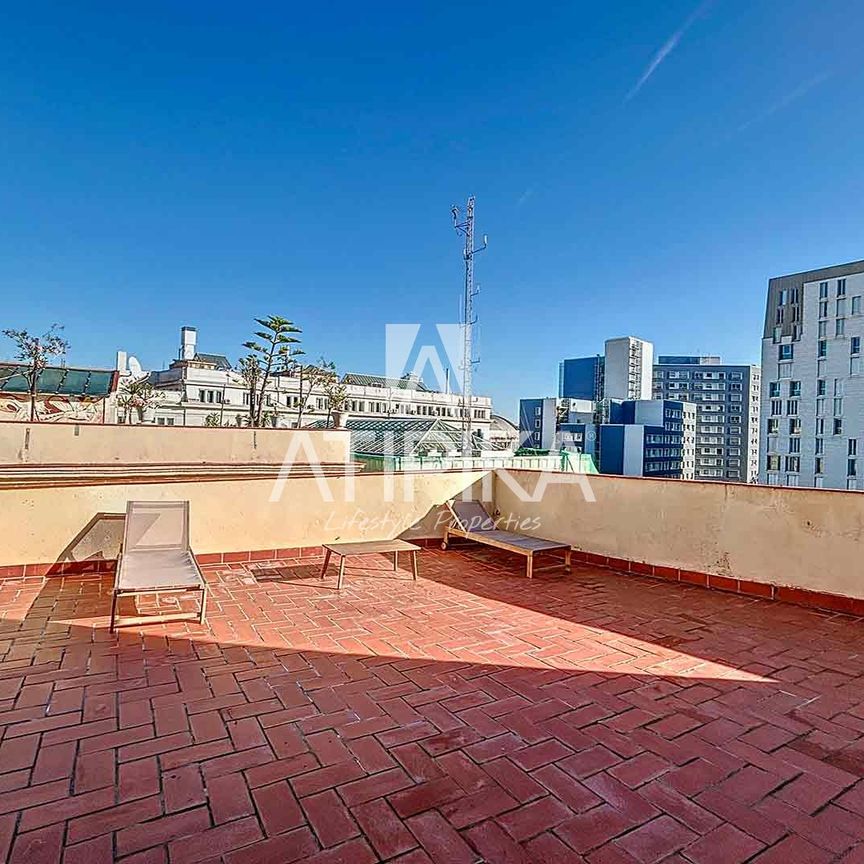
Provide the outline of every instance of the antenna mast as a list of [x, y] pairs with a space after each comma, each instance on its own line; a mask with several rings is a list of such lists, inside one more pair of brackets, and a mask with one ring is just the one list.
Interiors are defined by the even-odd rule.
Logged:
[[464, 457], [472, 456], [473, 439], [472, 435], [473, 417], [472, 380], [473, 367], [476, 363], [473, 351], [473, 325], [477, 322], [474, 310], [474, 298], [478, 292], [474, 285], [473, 268], [473, 256], [487, 247], [487, 238], [484, 234], [482, 247], [474, 248], [474, 218], [475, 196], [469, 196], [463, 218], [459, 207], [454, 205], [451, 210], [455, 230], [465, 238], [463, 253], [465, 271], [462, 310], [463, 355], [462, 360], [462, 391], [463, 435], [462, 448]]

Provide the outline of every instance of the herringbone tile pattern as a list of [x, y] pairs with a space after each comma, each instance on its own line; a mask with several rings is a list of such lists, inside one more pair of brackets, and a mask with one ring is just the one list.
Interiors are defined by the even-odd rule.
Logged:
[[854, 619], [580, 567], [569, 578], [548, 573], [530, 583], [519, 575], [519, 563], [497, 555], [425, 550], [418, 584], [384, 569], [350, 570], [341, 594], [317, 580], [317, 561], [269, 562], [208, 567], [213, 600], [207, 626], [177, 622], [128, 627], [115, 637], [106, 632], [111, 578], [65, 578], [38, 585], [0, 582], [0, 859], [17, 864], [127, 862], [134, 864], [312, 862], [556, 862], [796, 862], [864, 861], [864, 624]]

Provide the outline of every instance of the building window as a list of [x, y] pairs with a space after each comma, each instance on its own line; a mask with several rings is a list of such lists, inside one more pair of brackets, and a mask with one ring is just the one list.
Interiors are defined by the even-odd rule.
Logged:
[[857, 295], [852, 297], [851, 304], [851, 315], [857, 315], [861, 314], [861, 295]]
[[779, 430], [779, 418], [769, 418], [767, 422], [767, 434], [777, 434]]
[[829, 295], [829, 287], [827, 281], [819, 282], [819, 299], [827, 299]]
[[861, 357], [857, 355], [850, 357], [850, 375], [856, 375], [860, 374], [861, 364]]
[[789, 397], [799, 397], [801, 394], [801, 381], [789, 381]]
[[820, 438], [815, 439], [815, 453], [820, 455], [824, 453], [824, 439]]
[[843, 434], [843, 422], [842, 417], [835, 417], [833, 423], [833, 435], [837, 436]]
[[780, 397], [780, 382], [779, 381], [775, 382], [769, 382], [769, 398], [775, 398]]
[[861, 344], [861, 340], [860, 336], [853, 336], [850, 340], [850, 354], [855, 355], [860, 354]]
[[822, 339], [827, 337], [828, 320], [820, 320], [818, 323], [818, 338]]
[[851, 438], [848, 440], [847, 453], [850, 456], [857, 456], [857, 438]]
[[843, 397], [835, 397], [833, 401], [834, 403], [834, 416], [841, 416], [843, 412]]
[[817, 357], [822, 358], [827, 357], [827, 344], [826, 340], [819, 340], [817, 344]]
[[820, 474], [824, 473], [824, 459], [820, 456], [815, 457], [814, 470], [814, 474]]
[[838, 337], [845, 335], [845, 318], [838, 318], [835, 323], [835, 336]]
[[767, 458], [767, 467], [769, 471], [780, 471], [780, 455], [769, 455]]
[[782, 400], [777, 399], [771, 401], [771, 414], [776, 416], [782, 414]]
[[847, 459], [847, 476], [852, 477], [857, 476], [857, 460], [853, 458]]
[[825, 379], [819, 379], [817, 382], [817, 396], [825, 396], [827, 393], [827, 383]]
[[816, 416], [819, 417], [824, 416], [825, 412], [825, 400], [824, 396], [816, 399]]
[[789, 435], [797, 435], [801, 433], [801, 418], [791, 418], [789, 421]]
[[846, 295], [846, 278], [839, 278], [837, 281], [837, 296], [841, 297]]
[[789, 441], [789, 453], [795, 454], [800, 453], [800, 447], [801, 441], [800, 437], [792, 437]]
[[788, 360], [793, 360], [793, 353], [794, 347], [791, 343], [780, 344], [779, 349], [778, 357], [780, 361]]
[[799, 404], [798, 400], [791, 399], [787, 400], [786, 407], [786, 415], [797, 415], [799, 412]]
[[819, 318], [823, 318], [823, 319], [828, 317], [828, 300], [822, 300], [819, 304]]
[[785, 456], [785, 471], [792, 473], [796, 473], [800, 471], [800, 456]]

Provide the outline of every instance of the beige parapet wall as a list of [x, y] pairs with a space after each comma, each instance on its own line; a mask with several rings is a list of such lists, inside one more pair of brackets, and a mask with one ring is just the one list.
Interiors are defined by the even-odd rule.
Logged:
[[437, 518], [444, 502], [476, 483], [486, 472], [469, 472], [424, 472], [403, 475], [365, 474], [325, 478], [332, 502], [323, 491], [324, 478], [306, 477], [287, 479], [279, 501], [269, 501], [275, 484], [273, 479], [133, 484], [47, 485], [40, 488], [0, 490], [0, 522], [4, 527], [0, 541], [0, 566], [117, 558], [127, 500], [190, 500], [191, 542], [196, 553], [205, 553], [307, 547], [329, 542], [390, 539], [410, 530], [406, 538], [440, 536], [444, 526]]
[[[594, 475], [581, 478], [561, 474], [548, 476], [557, 481], [547, 485], [538, 502], [524, 501], [525, 494], [533, 494], [542, 476], [539, 471], [498, 471], [494, 479], [494, 504], [502, 514], [537, 521], [535, 528], [527, 521], [527, 529], [541, 536], [569, 543], [580, 550], [607, 556], [731, 578], [859, 598], [864, 597], [864, 495], [853, 492]], [[586, 502], [581, 484], [587, 478], [597, 501]]]
[[[281, 464], [294, 438], [297, 449], [296, 462], [347, 462], [350, 456], [350, 433], [346, 431], [181, 427], [142, 425], [95, 425], [68, 423], [61, 424], [0, 422], [0, 465], [31, 464], [163, 464], [174, 463], [195, 464], [210, 463]], [[310, 449], [314, 450], [314, 457], [307, 455]]]

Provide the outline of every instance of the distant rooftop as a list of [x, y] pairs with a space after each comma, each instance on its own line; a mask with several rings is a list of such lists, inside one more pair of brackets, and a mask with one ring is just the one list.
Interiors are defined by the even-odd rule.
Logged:
[[[352, 434], [352, 450], [355, 454], [370, 456], [402, 456], [425, 455], [433, 452], [446, 454], [462, 450], [462, 430], [458, 425], [435, 418], [422, 419], [400, 418], [358, 419], [347, 419], [345, 426]], [[478, 449], [491, 450], [500, 448], [475, 433], [473, 442]], [[329, 428], [333, 425], [331, 421], [321, 420], [311, 424], [308, 428]]]
[[657, 365], [718, 365], [722, 364], [721, 356], [713, 355], [662, 355], [657, 358]]
[[395, 378], [383, 376], [352, 373], [346, 373], [343, 379], [343, 384], [371, 387], [417, 390], [423, 392], [437, 392], [426, 386], [422, 379], [412, 376], [408, 376], [401, 378]]
[[232, 368], [230, 363], [225, 355], [205, 353], [196, 353], [193, 361], [214, 365], [219, 371], [227, 371]]
[[519, 430], [518, 426], [510, 420], [502, 415], [492, 413], [490, 419], [490, 428], [494, 431], [510, 432], [518, 434]]
[[[112, 370], [48, 366], [40, 372], [37, 379], [36, 392], [40, 395], [59, 395], [105, 397], [116, 389], [116, 373]], [[25, 394], [29, 392], [29, 383], [27, 379], [28, 366], [23, 363], [0, 363], [0, 392]]]

